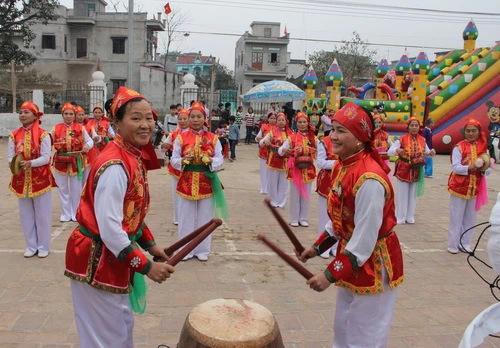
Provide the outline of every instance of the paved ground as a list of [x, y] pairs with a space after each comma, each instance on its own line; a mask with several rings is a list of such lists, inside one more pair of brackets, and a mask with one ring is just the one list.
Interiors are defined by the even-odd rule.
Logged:
[[[291, 252], [291, 246], [274, 219], [262, 204], [263, 197], [259, 195], [258, 161], [256, 155], [256, 145], [237, 147], [238, 161], [227, 164], [220, 176], [225, 186], [231, 219], [214, 234], [210, 259], [205, 263], [193, 260], [179, 264], [171, 280], [161, 285], [151, 282], [146, 315], [136, 316], [135, 347], [156, 347], [162, 343], [175, 348], [186, 316], [195, 305], [213, 298], [240, 298], [255, 301], [269, 308], [277, 319], [286, 347], [331, 347], [333, 314], [335, 306], [335, 286], [322, 293], [313, 292], [305, 284], [305, 280], [255, 239], [256, 233], [263, 232]], [[435, 161], [435, 177], [426, 181], [426, 193], [417, 203], [416, 225], [397, 226], [397, 231], [404, 249], [406, 281], [400, 290], [388, 347], [457, 347], [466, 326], [479, 312], [495, 302], [489, 291], [468, 265], [464, 254], [452, 255], [446, 252], [446, 242], [448, 219], [448, 197], [446, 185], [450, 168], [448, 156], [438, 156]], [[0, 142], [0, 157], [4, 164], [0, 169], [0, 230], [3, 236], [0, 246], [0, 278], [0, 347], [77, 347], [77, 338], [69, 287], [69, 280], [63, 276], [65, 247], [67, 238], [75, 223], [59, 223], [60, 208], [56, 192], [53, 189], [53, 251], [47, 259], [23, 259], [24, 242], [21, 231], [16, 197], [7, 189], [10, 173], [6, 164], [7, 141], [3, 138]], [[166, 245], [176, 241], [176, 228], [171, 222], [170, 181], [164, 169], [150, 173], [152, 208], [147, 220], [160, 245]], [[307, 228], [296, 228], [297, 234], [304, 244], [312, 243], [316, 235], [317, 217], [317, 199], [313, 195], [311, 227]], [[490, 203], [496, 195], [492, 188], [500, 189], [500, 172], [489, 177]], [[328, 262], [318, 258], [307, 264], [311, 271], [321, 271]], [[492, 208], [492, 203], [478, 214], [478, 222], [486, 221]], [[491, 338], [481, 347], [500, 347], [500, 339]], [[478, 254], [486, 259], [485, 243], [481, 242]]]

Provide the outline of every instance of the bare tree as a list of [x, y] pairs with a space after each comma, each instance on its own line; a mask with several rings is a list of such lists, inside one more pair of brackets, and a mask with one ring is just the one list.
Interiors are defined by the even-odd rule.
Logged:
[[121, 5], [121, 1], [119, 0], [114, 0], [116, 1], [110, 0], [109, 0], [112, 6], [115, 11], [115, 12], [119, 12], [118, 6], [119, 7]]

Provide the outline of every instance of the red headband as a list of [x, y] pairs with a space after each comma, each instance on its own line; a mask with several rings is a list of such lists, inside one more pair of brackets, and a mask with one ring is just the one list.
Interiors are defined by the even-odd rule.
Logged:
[[296, 119], [297, 122], [300, 118], [303, 118], [307, 120], [308, 122], [309, 120], [308, 116], [304, 113], [302, 112], [298, 112], [295, 119]]
[[410, 117], [408, 120], [407, 124], [409, 127], [409, 125], [412, 121], [416, 121], [418, 124], [420, 128], [421, 125], [419, 119], [415, 117]]
[[196, 110], [201, 111], [205, 118], [207, 117], [206, 113], [205, 108], [201, 102], [196, 102], [194, 103], [193, 103], [189, 111], [190, 114], [192, 112], [190, 111]]
[[85, 111], [81, 106], [77, 106], [73, 109], [75, 110], [75, 114], [82, 113], [82, 112], [85, 113]]
[[21, 110], [23, 109], [28, 110], [31, 112], [38, 118], [43, 115], [43, 113], [39, 111], [39, 110], [38, 106], [34, 103], [30, 101], [24, 101], [20, 108]]
[[100, 109], [104, 114], [104, 110], [103, 107], [102, 107], [99, 105], [95, 105], [93, 109], [93, 113], [96, 109]]
[[182, 108], [184, 109], [181, 109], [178, 113], [178, 115], [184, 115], [189, 116], [189, 110]]
[[113, 98], [113, 100], [110, 106], [110, 112], [112, 116], [115, 116], [120, 108], [124, 105], [130, 100], [135, 98], [146, 99], [144, 96], [137, 92], [133, 90], [123, 86], [122, 86], [117, 89], [117, 90]]
[[369, 142], [373, 139], [372, 133], [373, 129], [372, 122], [368, 114], [358, 105], [352, 102], [349, 102], [343, 107], [338, 111], [337, 111], [333, 117], [333, 120], [338, 122], [348, 129], [359, 141], [364, 143]]
[[61, 110], [63, 114], [66, 110], [70, 110], [74, 112], [75, 113], [76, 113], [75, 110], [75, 106], [68, 102], [67, 102], [62, 106]]
[[482, 130], [480, 122], [475, 119], [467, 119], [465, 123], [463, 128], [465, 129], [466, 127], [470, 125], [474, 126], [479, 129], [480, 132]]

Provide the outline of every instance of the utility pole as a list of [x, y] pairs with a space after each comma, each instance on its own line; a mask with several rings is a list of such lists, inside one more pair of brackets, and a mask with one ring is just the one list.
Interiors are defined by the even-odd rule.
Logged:
[[128, 15], [128, 58], [127, 81], [127, 85], [129, 88], [133, 88], [133, 53], [134, 33], [133, 29], [134, 23], [133, 18], [134, 12], [134, 0], [129, 0]]
[[215, 57], [212, 57], [211, 77], [210, 98], [210, 109], [208, 110], [213, 110], [214, 108], [214, 92], [215, 74], [215, 66], [214, 61], [215, 63]]
[[11, 60], [11, 79], [12, 99], [12, 112], [15, 113], [17, 112], [16, 107], [17, 104], [16, 99], [17, 99], [16, 94], [16, 86], [15, 67], [14, 60]]

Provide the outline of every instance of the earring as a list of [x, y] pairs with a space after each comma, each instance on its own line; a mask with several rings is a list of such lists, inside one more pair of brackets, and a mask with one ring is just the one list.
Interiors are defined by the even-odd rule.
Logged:
[[356, 146], [359, 147], [362, 145], [361, 141], [360, 143], [359, 141]]

